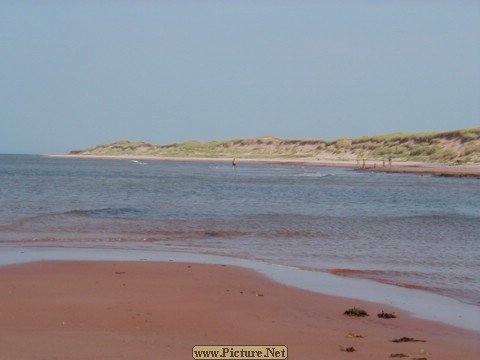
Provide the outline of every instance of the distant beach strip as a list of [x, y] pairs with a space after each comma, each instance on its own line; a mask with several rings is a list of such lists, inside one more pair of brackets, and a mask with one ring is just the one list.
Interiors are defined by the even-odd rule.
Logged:
[[[370, 160], [366, 161], [352, 160], [307, 159], [270, 158], [237, 158], [235, 163], [254, 163], [277, 164], [301, 166], [309, 166], [332, 167], [349, 168], [361, 171], [423, 175], [480, 179], [480, 164], [452, 164], [430, 163], [411, 161], [393, 161], [390, 166], [381, 160]], [[41, 155], [46, 157], [61, 158], [68, 158], [110, 160], [163, 161], [213, 162], [227, 163], [231, 164], [232, 158], [218, 158], [184, 157], [148, 156], [126, 155], [101, 155], [69, 154], [67, 155]]]

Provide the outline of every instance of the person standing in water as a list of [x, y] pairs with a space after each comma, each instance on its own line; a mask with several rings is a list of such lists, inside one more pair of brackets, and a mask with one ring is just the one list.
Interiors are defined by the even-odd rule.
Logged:
[[234, 158], [233, 157], [232, 164], [233, 169], [236, 169], [236, 159]]

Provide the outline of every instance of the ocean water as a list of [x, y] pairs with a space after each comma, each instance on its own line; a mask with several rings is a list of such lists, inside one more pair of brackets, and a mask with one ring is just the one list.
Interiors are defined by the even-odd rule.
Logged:
[[300, 268], [313, 271], [327, 271], [344, 276], [365, 278], [405, 287], [418, 288], [450, 297], [469, 304], [480, 305], [480, 180], [356, 172], [350, 169], [291, 165], [238, 163], [235, 170], [229, 163], [207, 162], [109, 160], [52, 158], [23, 155], [0, 155], [0, 252], [13, 246], [23, 248], [59, 248], [127, 249], [214, 254]]

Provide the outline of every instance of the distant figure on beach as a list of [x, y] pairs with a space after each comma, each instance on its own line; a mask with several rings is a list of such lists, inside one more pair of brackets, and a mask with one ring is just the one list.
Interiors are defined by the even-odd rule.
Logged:
[[234, 158], [233, 157], [232, 164], [233, 169], [237, 168], [236, 167], [236, 159]]
[[390, 155], [388, 159], [389, 163], [389, 166], [393, 165], [392, 164], [392, 159]]
[[363, 168], [364, 170], [366, 166], [365, 159], [363, 159]]

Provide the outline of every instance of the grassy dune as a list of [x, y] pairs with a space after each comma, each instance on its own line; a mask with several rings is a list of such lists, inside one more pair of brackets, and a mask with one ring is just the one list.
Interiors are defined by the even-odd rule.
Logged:
[[444, 163], [455, 161], [460, 161], [464, 163], [480, 163], [480, 128], [443, 132], [421, 133], [396, 133], [379, 136], [369, 136], [353, 139], [346, 138], [329, 141], [313, 139], [307, 140], [288, 140], [271, 137], [263, 137], [251, 139], [233, 139], [225, 141], [200, 142], [194, 141], [165, 145], [155, 145], [139, 141], [135, 142], [123, 140], [107, 145], [100, 145], [84, 150], [71, 151], [70, 154], [99, 155], [166, 156], [171, 157], [236, 158], [263, 158], [267, 159], [282, 158], [296, 158], [334, 160], [374, 159], [391, 158], [398, 160], [407, 160]]

